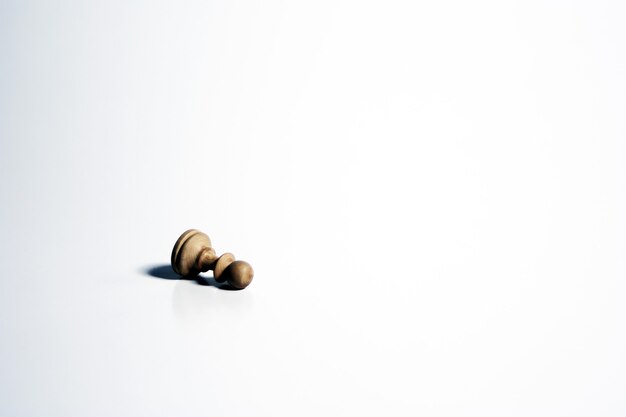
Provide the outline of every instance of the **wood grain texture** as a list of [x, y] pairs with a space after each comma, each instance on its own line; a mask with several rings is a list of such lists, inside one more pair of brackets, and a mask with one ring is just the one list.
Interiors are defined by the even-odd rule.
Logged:
[[177, 240], [172, 250], [171, 259], [171, 264], [173, 269], [176, 273], [185, 277], [194, 277], [203, 272], [212, 270], [214, 277], [217, 282], [226, 282], [234, 288], [239, 289], [246, 288], [251, 282], [255, 273], [249, 263], [236, 259], [232, 253], [227, 252], [218, 257], [210, 239], [208, 235], [196, 229], [189, 229], [182, 234]]

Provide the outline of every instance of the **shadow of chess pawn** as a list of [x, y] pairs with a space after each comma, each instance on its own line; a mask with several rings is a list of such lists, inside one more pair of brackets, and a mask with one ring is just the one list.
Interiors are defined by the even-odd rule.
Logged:
[[239, 260], [235, 260], [235, 256], [231, 253], [225, 253], [220, 256], [217, 256], [210, 239], [208, 235], [198, 230], [190, 229], [185, 232], [179, 237], [174, 246], [172, 251], [171, 262], [172, 267], [175, 272], [185, 277], [195, 277], [202, 272], [212, 270], [215, 280], [220, 283], [226, 282], [235, 289], [242, 289], [248, 286], [251, 282], [253, 278], [254, 272], [251, 266], [247, 262]]

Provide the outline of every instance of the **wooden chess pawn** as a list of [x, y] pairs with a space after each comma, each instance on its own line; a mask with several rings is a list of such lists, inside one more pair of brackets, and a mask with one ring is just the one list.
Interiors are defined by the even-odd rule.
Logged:
[[186, 277], [194, 277], [201, 273], [209, 270], [213, 271], [214, 277], [217, 282], [226, 282], [233, 287], [238, 289], [242, 289], [248, 286], [253, 278], [254, 272], [251, 266], [247, 262], [235, 259], [234, 255], [230, 253], [225, 253], [218, 257], [212, 246], [209, 236], [199, 230], [191, 229], [183, 233], [176, 242], [173, 248], [171, 258], [171, 265], [175, 272]]

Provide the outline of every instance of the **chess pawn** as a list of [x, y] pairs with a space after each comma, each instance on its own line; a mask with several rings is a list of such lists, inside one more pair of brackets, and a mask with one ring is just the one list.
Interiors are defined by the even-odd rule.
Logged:
[[248, 286], [252, 280], [254, 273], [252, 268], [247, 262], [236, 260], [233, 254], [229, 253], [225, 253], [218, 257], [212, 246], [210, 238], [204, 233], [194, 229], [190, 229], [183, 233], [176, 242], [172, 251], [171, 262], [172, 267], [176, 273], [186, 277], [196, 277], [199, 273], [211, 270], [214, 272], [214, 277], [217, 282], [226, 282], [233, 287], [238, 289], [242, 289]]

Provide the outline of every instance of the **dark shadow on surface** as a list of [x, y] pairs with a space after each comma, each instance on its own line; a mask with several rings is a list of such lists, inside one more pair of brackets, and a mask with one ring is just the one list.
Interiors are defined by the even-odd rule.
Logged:
[[218, 288], [222, 290], [231, 291], [239, 291], [239, 289], [233, 287], [226, 283], [218, 283], [213, 277], [209, 277], [198, 275], [194, 279], [198, 285], [207, 286], [212, 286]]
[[144, 272], [148, 275], [157, 278], [172, 280], [178, 280], [183, 278], [180, 275], [176, 274], [169, 263], [168, 265], [158, 265], [146, 268], [145, 268]]
[[212, 277], [210, 277], [199, 275], [195, 277], [183, 277], [174, 272], [170, 264], [166, 264], [162, 265], [157, 265], [145, 268], [143, 272], [152, 277], [170, 280], [194, 280], [198, 285], [215, 287], [222, 290], [232, 291], [236, 291], [240, 290], [225, 283], [219, 283]]

